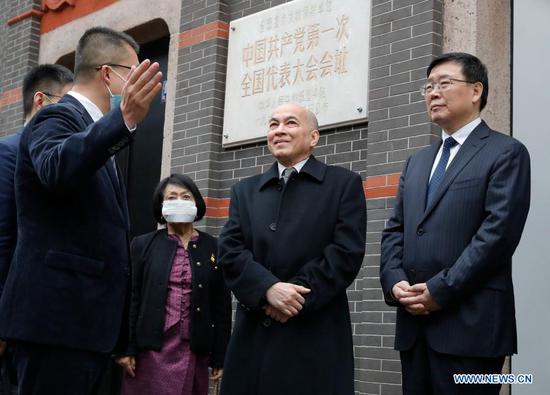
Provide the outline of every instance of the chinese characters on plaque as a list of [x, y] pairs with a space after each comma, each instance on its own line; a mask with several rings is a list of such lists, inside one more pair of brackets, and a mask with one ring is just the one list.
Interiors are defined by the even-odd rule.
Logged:
[[223, 145], [232, 145], [265, 139], [267, 120], [273, 107], [286, 102], [298, 102], [315, 112], [322, 126], [347, 123], [366, 118], [369, 28], [370, 24], [370, 0], [297, 0], [232, 22], [230, 30]]

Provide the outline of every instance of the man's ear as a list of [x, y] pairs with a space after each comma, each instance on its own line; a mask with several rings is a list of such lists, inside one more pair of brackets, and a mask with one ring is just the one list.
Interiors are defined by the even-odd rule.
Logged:
[[320, 136], [319, 130], [315, 129], [311, 131], [311, 135], [312, 137], [311, 144], [310, 142], [311, 147], [315, 147], [317, 144], [319, 140]]
[[481, 100], [481, 97], [485, 88], [481, 82], [477, 82], [473, 84], [473, 90], [472, 101], [474, 104], [476, 103], [480, 104]]
[[33, 107], [35, 111], [36, 112], [40, 110], [44, 105], [45, 96], [43, 92], [38, 91], [34, 93], [33, 100]]
[[110, 67], [106, 66], [107, 65], [102, 65], [99, 71], [100, 77], [102, 81], [104, 81], [109, 87], [111, 84], [111, 78]]

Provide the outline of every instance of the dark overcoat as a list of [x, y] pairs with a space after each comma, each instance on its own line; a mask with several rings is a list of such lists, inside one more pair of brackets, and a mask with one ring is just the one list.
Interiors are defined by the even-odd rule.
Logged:
[[17, 205], [18, 238], [15, 253], [0, 301], [0, 338], [10, 339], [104, 353], [112, 352], [119, 336], [129, 279], [128, 210], [124, 186], [117, 176], [111, 156], [131, 141], [131, 135], [124, 123], [120, 109], [113, 110], [94, 123], [82, 105], [73, 96], [65, 95], [58, 103], [43, 108], [26, 126], [21, 137], [15, 173], [15, 189]]
[[[283, 394], [322, 395], [353, 395], [353, 355], [352, 334], [346, 289], [354, 280], [361, 266], [365, 250], [366, 207], [361, 177], [357, 174], [337, 166], [327, 166], [311, 156], [299, 173], [292, 175], [286, 185], [280, 180], [276, 162], [266, 173], [243, 180], [232, 188], [229, 219], [219, 237], [219, 254], [226, 281], [238, 300], [234, 330], [227, 353], [222, 391], [223, 395], [279, 395]], [[311, 289], [301, 312], [284, 324], [277, 323], [265, 315], [262, 309], [267, 289], [278, 281], [296, 283]]]
[[411, 284], [425, 282], [432, 296], [443, 309], [421, 317], [410, 315], [402, 307], [398, 307], [395, 346], [397, 350], [410, 350], [421, 330], [430, 348], [440, 353], [470, 357], [499, 357], [516, 352], [516, 329], [512, 275], [512, 256], [519, 242], [529, 209], [530, 193], [530, 164], [528, 150], [518, 141], [491, 129], [482, 121], [468, 137], [447, 169], [437, 192], [429, 205], [425, 207], [427, 187], [431, 169], [440, 144], [435, 144], [412, 155], [407, 162], [401, 176], [394, 211], [383, 234], [381, 258], [381, 283], [388, 302], [395, 305], [388, 294], [397, 281], [408, 280]]

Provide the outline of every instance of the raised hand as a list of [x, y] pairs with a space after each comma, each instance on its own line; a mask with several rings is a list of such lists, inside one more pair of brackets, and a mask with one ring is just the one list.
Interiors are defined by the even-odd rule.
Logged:
[[161, 82], [162, 78], [162, 74], [159, 70], [159, 64], [155, 62], [151, 64], [150, 60], [146, 59], [137, 66], [133, 66], [129, 74], [128, 79], [123, 88], [122, 94], [121, 109], [124, 120], [127, 126], [132, 129], [145, 118], [149, 109], [151, 102], [160, 91], [162, 86]]

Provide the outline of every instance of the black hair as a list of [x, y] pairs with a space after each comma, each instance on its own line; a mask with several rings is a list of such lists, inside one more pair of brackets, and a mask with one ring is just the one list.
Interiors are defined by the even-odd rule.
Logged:
[[489, 89], [488, 74], [486, 66], [482, 63], [480, 59], [473, 55], [461, 52], [449, 52], [441, 55], [433, 60], [428, 67], [427, 72], [427, 76], [428, 78], [433, 68], [443, 63], [454, 62], [460, 64], [462, 68], [462, 72], [466, 80], [470, 82], [479, 82], [484, 86], [480, 100], [480, 112], [486, 106]]
[[24, 117], [28, 117], [32, 113], [34, 105], [34, 96], [36, 92], [42, 92], [54, 95], [60, 94], [65, 85], [72, 83], [74, 78], [73, 73], [64, 66], [55, 64], [44, 64], [32, 68], [24, 77], [22, 89]]
[[166, 222], [162, 215], [162, 206], [164, 198], [164, 192], [169, 184], [175, 185], [186, 188], [190, 191], [194, 198], [197, 209], [197, 215], [194, 221], [199, 221], [204, 217], [206, 210], [206, 204], [197, 186], [193, 180], [186, 175], [180, 174], [172, 174], [160, 181], [155, 190], [153, 196], [153, 215], [156, 221], [161, 224], [165, 224]]
[[75, 76], [77, 80], [87, 80], [92, 76], [97, 66], [109, 63], [118, 63], [122, 57], [126, 55], [126, 51], [121, 51], [126, 45], [130, 46], [138, 55], [139, 51], [139, 46], [135, 40], [128, 34], [104, 27], [94, 27], [87, 30], [83, 35], [78, 42], [75, 54]]

